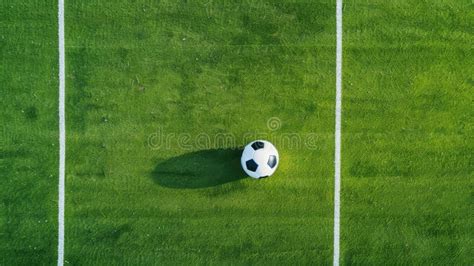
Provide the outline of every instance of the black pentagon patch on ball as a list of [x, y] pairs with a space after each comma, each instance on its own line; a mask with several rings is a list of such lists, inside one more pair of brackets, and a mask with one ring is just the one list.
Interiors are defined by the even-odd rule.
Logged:
[[250, 146], [255, 150], [256, 150], [264, 148], [264, 143], [259, 141], [257, 141], [255, 142]]
[[277, 159], [275, 155], [270, 155], [267, 163], [271, 168], [274, 168], [277, 163]]
[[258, 166], [256, 162], [252, 159], [247, 161], [246, 162], [246, 166], [248, 170], [255, 172], [257, 170]]

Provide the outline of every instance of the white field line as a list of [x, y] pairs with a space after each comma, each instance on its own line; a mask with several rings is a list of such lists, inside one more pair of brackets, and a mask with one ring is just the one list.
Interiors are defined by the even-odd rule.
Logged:
[[340, 199], [341, 177], [341, 130], [342, 96], [342, 4], [343, 0], [336, 0], [336, 73], [336, 95], [335, 118], [335, 176], [334, 199], [334, 228], [333, 265], [338, 266], [340, 257]]
[[59, 54], [59, 173], [58, 196], [58, 253], [57, 266], [63, 266], [64, 260], [64, 220], [65, 198], [65, 156], [66, 140], [65, 117], [65, 48], [64, 25], [64, 0], [58, 0], [58, 32]]

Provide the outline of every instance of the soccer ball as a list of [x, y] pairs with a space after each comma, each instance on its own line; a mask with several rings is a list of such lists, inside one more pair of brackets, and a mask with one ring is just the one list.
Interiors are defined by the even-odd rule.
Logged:
[[272, 143], [264, 140], [257, 140], [248, 144], [244, 149], [241, 159], [241, 163], [242, 167], [246, 174], [253, 178], [259, 179], [268, 177], [272, 175], [278, 167], [279, 159], [279, 155], [277, 150]]

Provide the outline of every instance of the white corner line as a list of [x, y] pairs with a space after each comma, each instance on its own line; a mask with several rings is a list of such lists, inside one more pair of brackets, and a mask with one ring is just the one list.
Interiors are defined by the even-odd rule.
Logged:
[[57, 266], [63, 266], [64, 262], [64, 220], [65, 198], [65, 159], [66, 139], [65, 116], [65, 45], [64, 22], [64, 0], [58, 0], [58, 21], [59, 65], [59, 171], [58, 194], [58, 251]]
[[334, 230], [333, 263], [334, 266], [338, 266], [340, 258], [340, 201], [341, 179], [341, 126], [342, 104], [342, 26], [342, 0], [336, 0], [336, 95], [335, 118], [335, 172], [334, 195]]

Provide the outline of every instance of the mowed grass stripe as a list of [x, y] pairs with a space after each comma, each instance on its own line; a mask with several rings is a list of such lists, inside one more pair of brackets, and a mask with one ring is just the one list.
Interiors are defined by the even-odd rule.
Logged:
[[54, 2], [49, 3], [41, 1], [21, 1], [11, 2], [1, 1], [0, 6], [0, 100], [1, 109], [0, 117], [0, 265], [27, 265], [33, 263], [44, 265], [50, 265], [56, 263], [57, 205], [57, 139], [58, 135], [57, 118], [57, 53], [56, 6]]
[[375, 1], [369, 5], [365, 3], [346, 4], [344, 16], [345, 38], [344, 103], [345, 117], [343, 125], [344, 161], [343, 206], [341, 262], [347, 264], [402, 264], [465, 265], [472, 264], [472, 235], [473, 221], [468, 216], [471, 198], [472, 154], [473, 144], [469, 136], [473, 134], [472, 119], [472, 58], [470, 48], [473, 38], [468, 22], [472, 17], [472, 4], [468, 1], [447, 1], [425, 2], [399, 1], [395, 2]]
[[[279, 3], [251, 1], [240, 4], [227, 3], [163, 2], [158, 3], [120, 1], [114, 5], [93, 1], [85, 3], [69, 3], [67, 8], [68, 70], [68, 110], [78, 110], [68, 114], [68, 195], [66, 260], [77, 264], [116, 263], [144, 264], [281, 263], [290, 262], [328, 264], [332, 261], [333, 187], [333, 162], [334, 142], [334, 53], [335, 11], [333, 3], [284, 1]], [[242, 146], [252, 139], [247, 132], [261, 133], [280, 148], [281, 164], [277, 175], [263, 182], [243, 179], [210, 187], [187, 187], [187, 182], [166, 186], [163, 178], [173, 178], [173, 174], [192, 180], [212, 173], [213, 167], [221, 169], [218, 163], [203, 166], [189, 153], [198, 151], [196, 140], [191, 141], [191, 149], [180, 148], [174, 139], [168, 149], [151, 149], [147, 144], [148, 137], [159, 129], [166, 134], [188, 133], [192, 138], [202, 133], [212, 136], [219, 133], [233, 133], [236, 141], [229, 147], [211, 144], [211, 154], [229, 156], [225, 149]], [[285, 133], [307, 134], [316, 133], [316, 150], [279, 145], [278, 138]], [[266, 124], [268, 119], [275, 116], [282, 121], [281, 129], [271, 133]], [[157, 174], [164, 165], [169, 175]], [[236, 173], [223, 171], [230, 177]]]

